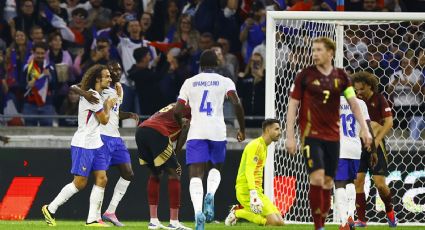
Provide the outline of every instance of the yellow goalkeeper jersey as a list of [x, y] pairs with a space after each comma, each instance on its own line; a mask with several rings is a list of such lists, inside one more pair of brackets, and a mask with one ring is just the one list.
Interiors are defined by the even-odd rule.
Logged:
[[262, 136], [249, 142], [245, 148], [243, 152], [240, 164], [236, 181], [236, 189], [245, 189], [250, 190], [255, 189], [259, 192], [263, 193], [262, 183], [263, 185], [263, 170], [266, 162], [267, 154], [267, 146]]

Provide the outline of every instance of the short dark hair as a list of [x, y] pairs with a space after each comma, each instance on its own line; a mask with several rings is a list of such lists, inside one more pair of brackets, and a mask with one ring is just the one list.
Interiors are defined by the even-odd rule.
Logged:
[[50, 33], [48, 37], [48, 42], [50, 42], [54, 40], [55, 38], [59, 36], [61, 39], [62, 41], [63, 39], [63, 38], [60, 32], [55, 31], [51, 33]]
[[214, 68], [218, 66], [218, 59], [216, 54], [214, 50], [209, 49], [204, 51], [203, 52], [200, 57], [200, 66], [201, 70], [203, 70], [209, 68]]
[[46, 52], [48, 49], [48, 45], [47, 47], [46, 43], [42, 42], [38, 42], [34, 44], [33, 43], [32, 50], [34, 51], [38, 48], [44, 49]]
[[363, 83], [370, 86], [372, 91], [374, 92], [378, 92], [378, 86], [379, 82], [377, 77], [373, 74], [365, 71], [361, 71], [351, 75], [351, 76], [353, 83]]
[[269, 119], [265, 119], [262, 123], [262, 129], [264, 132], [266, 128], [271, 125], [275, 123], [279, 124], [280, 126], [280, 121], [278, 119], [272, 118], [267, 118]]
[[85, 18], [89, 17], [88, 16], [88, 11], [81, 7], [74, 9], [71, 14], [72, 16], [81, 15]]
[[133, 56], [137, 64], [138, 63], [139, 63], [150, 51], [148, 47], [140, 47], [136, 49], [135, 49], [133, 53]]

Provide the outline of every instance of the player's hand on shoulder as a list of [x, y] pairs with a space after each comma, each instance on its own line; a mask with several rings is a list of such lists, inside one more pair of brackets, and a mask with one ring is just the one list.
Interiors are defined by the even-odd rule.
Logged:
[[96, 104], [99, 103], [99, 97], [98, 99], [95, 95], [95, 92], [91, 91], [85, 91], [82, 96], [90, 103], [92, 104]]
[[105, 100], [104, 104], [105, 104], [110, 108], [112, 108], [116, 103], [118, 99], [117, 97], [109, 97], [109, 98]]
[[287, 138], [285, 142], [286, 150], [287, 150], [289, 154], [294, 155], [295, 155], [296, 151], [296, 143], [295, 138]]
[[242, 130], [238, 130], [237, 137], [238, 142], [240, 142], [244, 141], [246, 137], [245, 135], [245, 131], [244, 130], [240, 131]]
[[139, 124], [139, 115], [135, 113], [130, 112], [130, 118], [135, 120], [137, 125]]

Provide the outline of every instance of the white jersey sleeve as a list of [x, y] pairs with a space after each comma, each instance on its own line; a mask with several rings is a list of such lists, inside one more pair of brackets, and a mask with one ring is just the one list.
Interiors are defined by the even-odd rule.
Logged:
[[[120, 137], [119, 128], [119, 109], [121, 104], [121, 100], [117, 100], [117, 103], [112, 107], [110, 112], [109, 115], [109, 120], [107, 124], [105, 125], [101, 125], [100, 130], [101, 134], [104, 135], [112, 137]], [[102, 91], [102, 100], [104, 101], [109, 98], [114, 98], [118, 97], [116, 90], [110, 87]]]
[[97, 104], [92, 104], [85, 99], [82, 95], [79, 102], [78, 121], [78, 129], [74, 135], [71, 142], [71, 146], [79, 147], [87, 149], [96, 149], [102, 146], [103, 143], [100, 137], [100, 123], [97, 119], [95, 114], [103, 110], [103, 100], [98, 92], [90, 89], [89, 91], [94, 92], [94, 96], [100, 100]]
[[[340, 98], [340, 158], [349, 159], [360, 159], [362, 149], [360, 138], [359, 136], [360, 132], [360, 124], [356, 120], [347, 101], [343, 95]], [[360, 108], [362, 113], [365, 120], [370, 120], [365, 102], [359, 99], [357, 99]]]
[[232, 80], [215, 73], [201, 73], [191, 78], [187, 79], [182, 86], [178, 99], [186, 102], [191, 108], [191, 113], [192, 117], [188, 136], [188, 140], [195, 139], [203, 139], [215, 141], [222, 141], [226, 140], [226, 127], [224, 122], [223, 109], [223, 104], [228, 92], [231, 91], [235, 91], [235, 85]]

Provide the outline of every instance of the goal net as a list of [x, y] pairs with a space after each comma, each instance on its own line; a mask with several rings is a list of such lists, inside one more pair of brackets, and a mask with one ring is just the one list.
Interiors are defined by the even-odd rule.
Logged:
[[[423, 74], [425, 66], [425, 32], [425, 13], [381, 13], [347, 12], [282, 12], [267, 12], [266, 103], [266, 117], [277, 117], [281, 122], [285, 137], [287, 105], [289, 98], [289, 91], [298, 70], [313, 64], [311, 53], [312, 41], [315, 37], [324, 36], [333, 39], [337, 45], [336, 57], [333, 65], [343, 68], [348, 72], [368, 71], [379, 77], [379, 91], [385, 95], [392, 105], [395, 126], [386, 139], [388, 152], [389, 174], [386, 181], [392, 191], [394, 208], [400, 223], [425, 223], [425, 162], [424, 131], [421, 136], [421, 128], [425, 128], [424, 119], [424, 97], [425, 87]], [[265, 193], [272, 198], [287, 222], [312, 222], [308, 198], [309, 182], [302, 155], [290, 156], [285, 150], [284, 137], [275, 145], [270, 147], [265, 172]], [[386, 222], [384, 206], [368, 174], [366, 181], [367, 217], [370, 222]], [[328, 222], [335, 221], [331, 210]]]

